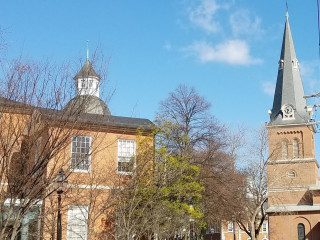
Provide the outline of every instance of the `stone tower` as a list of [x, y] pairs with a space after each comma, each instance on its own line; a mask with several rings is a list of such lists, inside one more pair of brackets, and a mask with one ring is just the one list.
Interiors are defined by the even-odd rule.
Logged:
[[315, 158], [314, 135], [315, 131], [314, 124], [312, 120], [312, 107], [308, 107], [304, 95], [304, 91], [300, 74], [299, 65], [296, 55], [288, 19], [288, 13], [287, 13], [281, 52], [279, 63], [277, 80], [272, 110], [269, 112], [270, 116], [270, 120], [266, 127], [268, 129], [269, 141], [269, 157], [267, 169], [268, 183], [268, 199], [269, 227], [270, 239], [294, 239], [298, 240], [307, 239], [317, 239], [320, 235], [320, 186], [318, 183], [318, 171], [319, 165]]

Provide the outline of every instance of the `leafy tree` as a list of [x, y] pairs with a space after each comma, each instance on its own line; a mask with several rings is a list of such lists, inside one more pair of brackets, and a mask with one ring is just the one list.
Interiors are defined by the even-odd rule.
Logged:
[[[199, 169], [195, 166], [190, 165], [188, 161], [184, 160], [170, 154], [163, 148], [157, 150], [154, 154], [150, 153], [150, 144], [139, 143], [140, 149], [137, 158], [137, 166], [131, 178], [120, 192], [117, 198], [116, 214], [117, 216], [117, 237], [125, 239], [131, 239], [133, 235], [137, 238], [148, 237], [149, 240], [156, 234], [158, 238], [162, 239], [184, 234], [181, 229], [189, 228], [189, 218], [201, 219], [202, 215], [198, 208], [190, 209], [190, 198], [194, 204], [200, 201], [203, 188], [195, 179], [199, 174]], [[156, 160], [154, 163], [150, 157], [154, 155]]]
[[209, 221], [212, 216], [218, 217], [216, 213], [221, 211], [221, 197], [225, 196], [224, 188], [220, 187], [224, 181], [228, 182], [232, 176], [229, 172], [234, 171], [234, 164], [230, 157], [226, 152], [225, 130], [223, 126], [219, 124], [210, 112], [210, 103], [196, 92], [194, 88], [190, 88], [181, 84], [174, 91], [170, 93], [168, 98], [160, 103], [160, 109], [157, 115], [156, 122], [160, 130], [158, 137], [158, 144], [166, 147], [169, 153], [187, 162], [192, 166], [197, 166], [199, 173], [194, 179], [200, 185], [204, 187], [204, 191], [201, 192], [201, 197], [196, 202], [196, 207], [201, 213], [203, 219], [196, 221], [199, 227], [203, 227], [203, 220]]

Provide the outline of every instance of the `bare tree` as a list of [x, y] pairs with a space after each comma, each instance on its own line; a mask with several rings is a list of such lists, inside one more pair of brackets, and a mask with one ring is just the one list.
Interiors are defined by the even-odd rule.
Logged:
[[20, 58], [12, 61], [1, 61], [0, 76], [0, 176], [1, 180], [0, 191], [0, 212], [2, 216], [0, 224], [0, 239], [14, 239], [18, 236], [27, 234], [24, 228], [29, 227], [27, 239], [38, 239], [39, 223], [42, 217], [42, 208], [44, 201], [56, 193], [51, 183], [55, 180], [56, 174], [61, 167], [67, 170], [68, 176], [70, 166], [66, 151], [70, 145], [72, 134], [81, 135], [83, 131], [81, 126], [82, 122], [80, 117], [83, 112], [84, 101], [70, 111], [65, 111], [64, 107], [75, 91], [73, 82], [71, 81], [70, 72], [68, 64], [58, 67], [49, 61], [36, 62]]
[[200, 96], [195, 90], [194, 88], [190, 88], [184, 85], [179, 85], [173, 92], [169, 93], [169, 97], [160, 103], [160, 109], [156, 118], [156, 122], [160, 129], [162, 130], [159, 135], [159, 140], [163, 146], [164, 146], [171, 152], [179, 153], [184, 156], [190, 155], [194, 149], [198, 150], [206, 146], [208, 141], [210, 141], [211, 145], [216, 144], [216, 148], [220, 147], [221, 142], [219, 138], [223, 129], [217, 122], [213, 116], [209, 111], [211, 105], [205, 98]]
[[[168, 98], [160, 103], [160, 109], [157, 116], [156, 121], [160, 130], [158, 141], [159, 144], [167, 149], [169, 153], [187, 160], [191, 165], [193, 164], [199, 168], [200, 174], [195, 180], [204, 186], [204, 190], [201, 194], [201, 201], [198, 201], [195, 205], [201, 212], [207, 224], [222, 218], [225, 213], [223, 203], [229, 201], [229, 196], [225, 186], [232, 181], [237, 174], [234, 168], [234, 162], [227, 150], [226, 132], [224, 126], [218, 123], [210, 112], [210, 104], [205, 98], [200, 96], [194, 89], [183, 85], [180, 85], [170, 94]], [[200, 229], [204, 227], [203, 220], [198, 219], [197, 224], [199, 228], [195, 230], [199, 233]]]
[[263, 125], [253, 136], [253, 141], [248, 148], [248, 152], [245, 157], [247, 162], [246, 166], [243, 170], [243, 175], [246, 179], [245, 183], [235, 196], [237, 196], [240, 200], [238, 205], [234, 210], [234, 219], [242, 230], [246, 232], [252, 239], [259, 239], [259, 234], [262, 226], [267, 217], [267, 213], [265, 211], [267, 200], [267, 179], [266, 177], [267, 163], [272, 153], [268, 153], [268, 133]]

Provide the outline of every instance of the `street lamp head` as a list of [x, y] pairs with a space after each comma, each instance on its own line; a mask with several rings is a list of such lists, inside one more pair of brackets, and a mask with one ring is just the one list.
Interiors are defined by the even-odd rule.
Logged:
[[61, 168], [56, 176], [54, 183], [54, 186], [58, 194], [62, 194], [65, 190], [67, 186], [68, 181], [66, 176], [65, 173], [62, 168]]

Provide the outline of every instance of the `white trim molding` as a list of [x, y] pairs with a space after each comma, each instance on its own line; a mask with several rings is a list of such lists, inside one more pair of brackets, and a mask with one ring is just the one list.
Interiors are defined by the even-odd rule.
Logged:
[[[10, 198], [6, 198], [8, 199], [5, 199], [4, 204], [4, 206], [11, 206], [13, 204], [15, 206], [20, 206], [21, 204], [22, 203], [26, 200], [24, 199], [15, 199], [15, 200]], [[41, 205], [43, 204], [43, 200], [37, 199], [38, 200], [34, 200], [34, 204], [32, 205]], [[28, 201], [27, 199], [26, 201]]]
[[269, 207], [266, 211], [268, 213], [285, 212], [294, 212], [311, 211], [320, 211], [320, 204], [308, 205], [300, 205], [286, 204], [282, 204], [280, 205], [274, 205]]
[[297, 192], [301, 191], [305, 192], [305, 191], [309, 190], [309, 186], [281, 186], [277, 187], [270, 187], [268, 190], [268, 192]]
[[117, 189], [121, 189], [124, 187], [120, 186], [110, 186], [96, 185], [92, 185], [76, 184], [68, 184], [68, 187], [72, 188], [89, 189], [103, 189], [108, 190]]
[[268, 161], [268, 165], [281, 164], [291, 164], [302, 163], [315, 162], [318, 168], [319, 168], [319, 166], [318, 161], [314, 158], [298, 158], [296, 159], [288, 159], [274, 160], [270, 160]]

